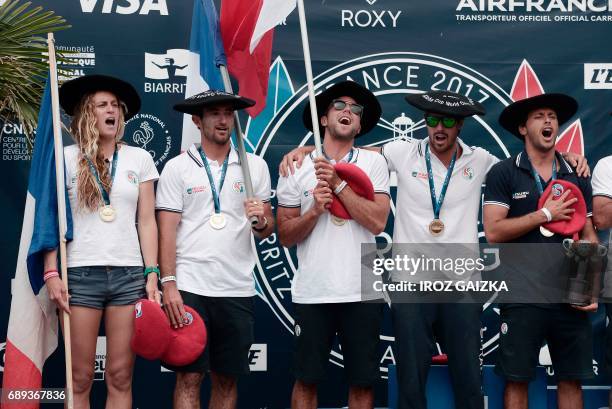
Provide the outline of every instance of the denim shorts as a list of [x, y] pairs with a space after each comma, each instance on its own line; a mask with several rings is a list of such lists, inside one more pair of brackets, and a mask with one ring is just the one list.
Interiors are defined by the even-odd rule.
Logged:
[[69, 301], [70, 305], [83, 306], [98, 309], [103, 309], [108, 306], [132, 305], [145, 295], [145, 280], [142, 266], [119, 267], [113, 266], [92, 266], [90, 267], [78, 267], [68, 268], [68, 285], [70, 297]]

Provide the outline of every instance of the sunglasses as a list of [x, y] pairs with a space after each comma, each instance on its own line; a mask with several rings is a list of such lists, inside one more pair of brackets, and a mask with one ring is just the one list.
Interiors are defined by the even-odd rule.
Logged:
[[352, 113], [361, 117], [363, 113], [364, 108], [362, 105], [349, 103], [339, 99], [335, 99], [337, 100], [333, 100], [331, 105], [335, 108], [333, 109], [340, 111], [344, 109], [348, 105], [350, 110]]
[[448, 117], [441, 117], [430, 115], [425, 115], [425, 121], [428, 127], [430, 127], [435, 128], [441, 121], [444, 128], [452, 128], [456, 125], [458, 121], [456, 118]]

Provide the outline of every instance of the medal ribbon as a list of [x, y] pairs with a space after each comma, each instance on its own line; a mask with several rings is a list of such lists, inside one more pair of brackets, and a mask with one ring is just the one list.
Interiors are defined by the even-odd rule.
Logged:
[[[90, 159], [86, 157], [89, 167], [91, 171], [95, 177], [105, 204], [106, 206], [110, 205], [110, 188], [108, 192], [107, 192], [102, 184], [98, 173], [95, 167]], [[117, 165], [118, 159], [118, 150], [116, 144], [112, 160], [111, 179], [111, 189], [113, 184], [116, 172]]]
[[428, 179], [429, 183], [432, 206], [434, 213], [434, 219], [439, 219], [439, 216], [443, 201], [444, 201], [445, 194], [448, 187], [455, 163], [457, 154], [457, 149], [454, 153], [448, 168], [447, 172], [440, 194], [439, 198], [436, 200], [435, 186], [434, 181], [430, 155], [429, 148], [429, 144], [426, 144], [425, 153], [425, 157], [428, 175]]
[[209, 164], [206, 156], [202, 148], [199, 148], [199, 152], [205, 168], [211, 188], [213, 199], [215, 211], [216, 215], [217, 214], [221, 213], [220, 201], [219, 196], [223, 186], [225, 178], [228, 165], [229, 156], [229, 152], [224, 161], [222, 166], [220, 179], [219, 186], [219, 193], [217, 191]]
[[[353, 157], [354, 151], [354, 150], [352, 147], [348, 155], [347, 163], [350, 163]], [[327, 160], [331, 162], [332, 160], [325, 152], [323, 149], [322, 152], [324, 156]]]
[[[535, 180], [538, 191], [540, 196], [542, 195], [544, 191], [540, 176], [537, 172], [534, 166], [531, 163], [532, 173]], [[556, 161], [556, 157], [553, 161], [552, 166], [552, 176], [551, 180], [555, 180], [557, 178]]]

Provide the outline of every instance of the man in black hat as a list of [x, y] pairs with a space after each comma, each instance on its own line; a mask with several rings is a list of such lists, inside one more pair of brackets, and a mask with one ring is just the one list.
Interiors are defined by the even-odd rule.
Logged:
[[[481, 190], [486, 174], [498, 159], [482, 148], [467, 146], [459, 136], [465, 119], [474, 115], [485, 115], [484, 107], [472, 99], [450, 91], [430, 91], [406, 96], [407, 102], [424, 112], [428, 137], [418, 142], [395, 141], [386, 144], [381, 148], [369, 148], [384, 154], [389, 171], [396, 172], [398, 185], [393, 239], [393, 243], [478, 243], [478, 220]], [[426, 409], [427, 404], [425, 391], [431, 356], [436, 354], [435, 341], [440, 342], [447, 354], [456, 407], [481, 409], [484, 405], [481, 384], [481, 304], [464, 302], [455, 304], [433, 303], [416, 303], [416, 299], [399, 296], [393, 299], [392, 312], [396, 343], [399, 391], [398, 407]], [[312, 147], [301, 147], [287, 155], [281, 165], [281, 174], [293, 171], [293, 161], [300, 167], [303, 154], [311, 151]]]
[[[178, 373], [174, 396], [174, 408], [200, 408], [200, 387], [205, 373], [211, 371], [211, 395], [209, 408], [235, 408], [237, 399], [236, 381], [238, 376], [249, 372], [248, 352], [253, 340], [253, 299], [256, 293], [252, 272], [256, 259], [251, 244], [253, 234], [258, 238], [268, 237], [274, 229], [270, 198], [270, 176], [265, 160], [251, 154], [247, 155], [254, 185], [254, 197], [246, 198], [244, 192], [244, 178], [238, 154], [230, 140], [234, 122], [234, 111], [254, 105], [252, 100], [220, 91], [207, 91], [189, 98], [174, 106], [175, 110], [192, 115], [193, 122], [201, 132], [201, 147], [192, 145], [187, 151], [169, 161], [165, 166], [158, 184], [156, 203], [160, 236], [160, 264], [165, 310], [173, 327], [181, 327], [189, 323], [182, 303], [195, 309], [205, 321], [209, 340], [202, 355], [192, 364], [182, 367], [169, 367]], [[252, 216], [257, 218], [257, 223], [252, 226], [249, 220]]]
[[[295, 314], [293, 371], [296, 378], [292, 396], [292, 408], [317, 408], [317, 384], [325, 379], [326, 367], [336, 334], [340, 340], [349, 388], [348, 406], [352, 408], [373, 408], [373, 385], [380, 375], [377, 354], [383, 303], [365, 303], [361, 288], [360, 252], [362, 243], [375, 243], [375, 235], [384, 230], [390, 206], [387, 168], [383, 158], [372, 152], [354, 148], [354, 139], [372, 129], [380, 117], [381, 110], [377, 100], [370, 91], [350, 80], [334, 85], [317, 96], [316, 101], [320, 124], [324, 132], [323, 157], [307, 156], [303, 165], [295, 174], [279, 179], [277, 190], [278, 204], [278, 231], [280, 242], [286, 247], [297, 245], [299, 266], [292, 283], [292, 300]], [[333, 165], [344, 162], [355, 165], [370, 177], [374, 190], [374, 200], [369, 200], [356, 194], [337, 174]], [[332, 200], [332, 192], [340, 200], [352, 218], [348, 220], [333, 216], [328, 210]], [[310, 108], [307, 103], [304, 113], [304, 124], [311, 131]]]
[[[580, 238], [596, 243], [597, 239], [591, 219], [591, 187], [589, 178], [578, 177], [574, 169], [554, 149], [560, 125], [575, 115], [579, 104], [572, 98], [562, 94], [543, 94], [513, 103], [503, 110], [498, 121], [504, 128], [525, 142], [525, 149], [520, 153], [495, 165], [487, 175], [484, 203], [483, 217], [486, 236], [489, 242], [534, 243], [561, 243], [564, 238], [545, 229], [542, 225], [552, 221], [572, 219], [574, 199], [567, 200], [568, 190], [556, 200], [550, 195], [542, 208], [538, 210], [538, 200], [552, 180], [561, 179], [571, 182], [580, 188], [587, 206], [587, 220], [580, 234]], [[500, 345], [496, 371], [506, 379], [504, 399], [505, 408], [528, 408], [528, 384], [534, 377], [540, 349], [545, 339], [548, 343], [558, 384], [557, 394], [560, 408], [583, 408], [580, 381], [593, 377], [591, 326], [587, 312], [597, 310], [596, 302], [583, 307], [565, 304], [543, 304], [541, 300], [534, 300], [537, 304], [502, 304], [500, 314], [501, 320]]]

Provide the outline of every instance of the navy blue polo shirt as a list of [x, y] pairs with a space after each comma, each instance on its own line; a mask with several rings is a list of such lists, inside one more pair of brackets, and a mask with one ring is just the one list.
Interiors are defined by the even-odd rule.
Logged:
[[[487, 175], [484, 196], [484, 205], [498, 205], [508, 208], [508, 218], [519, 217], [538, 210], [539, 192], [533, 175], [531, 163], [528, 158], [527, 152], [524, 150], [516, 156], [502, 161], [494, 165]], [[587, 217], [592, 217], [592, 190], [590, 178], [578, 177], [574, 170], [564, 159], [560, 153], [556, 152], [557, 161], [560, 165], [557, 174], [557, 178], [572, 182], [580, 188], [585, 199], [587, 210]], [[565, 237], [558, 234], [548, 238], [540, 233], [539, 228], [536, 228], [509, 242], [518, 243], [561, 243]], [[541, 179], [544, 191], [550, 182]]]

